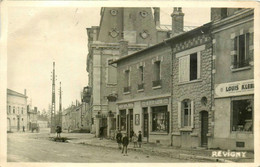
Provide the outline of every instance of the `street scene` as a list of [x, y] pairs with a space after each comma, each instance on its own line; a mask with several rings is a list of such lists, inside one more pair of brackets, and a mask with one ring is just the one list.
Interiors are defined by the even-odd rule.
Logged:
[[254, 162], [254, 24], [254, 8], [196, 8], [174, 7], [169, 8], [151, 7], [107, 7], [97, 8], [71, 7], [65, 8], [17, 7], [13, 6], [8, 9], [8, 27], [7, 104], [7, 162], [70, 162], [74, 163], [131, 162], [151, 162], [170, 163], [193, 162], [229, 163]]

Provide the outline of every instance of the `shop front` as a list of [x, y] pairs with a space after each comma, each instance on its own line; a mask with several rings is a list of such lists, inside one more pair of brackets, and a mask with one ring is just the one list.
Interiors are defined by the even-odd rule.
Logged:
[[254, 146], [253, 124], [254, 114], [254, 80], [245, 80], [243, 81], [227, 83], [216, 85], [215, 94], [215, 119], [214, 138], [212, 147], [217, 147], [226, 149], [245, 150], [253, 150]]

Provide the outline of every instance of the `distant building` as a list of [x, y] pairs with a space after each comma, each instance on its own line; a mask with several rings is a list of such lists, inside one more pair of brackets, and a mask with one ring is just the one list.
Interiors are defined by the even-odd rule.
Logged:
[[24, 126], [25, 130], [29, 129], [28, 128], [27, 113], [27, 101], [26, 90], [24, 90], [24, 94], [14, 91], [10, 89], [7, 89], [7, 131], [22, 131]]
[[27, 105], [27, 112], [28, 120], [27, 118], [28, 122], [28, 127], [30, 131], [32, 127], [37, 125], [37, 121], [38, 111], [37, 107], [35, 107], [32, 109], [30, 105]]
[[213, 138], [211, 145], [212, 148], [233, 149], [238, 149], [253, 150], [254, 148], [254, 103], [254, 40], [253, 42], [254, 34], [254, 9], [234, 8], [213, 8], [211, 11], [211, 16], [213, 23], [212, 36], [213, 34], [213, 66], [214, 92], [214, 120], [211, 126], [214, 127]]

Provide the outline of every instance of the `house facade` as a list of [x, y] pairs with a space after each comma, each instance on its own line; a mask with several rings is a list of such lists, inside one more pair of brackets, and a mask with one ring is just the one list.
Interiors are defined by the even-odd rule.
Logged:
[[107, 135], [110, 136], [109, 131], [114, 129], [108, 129], [115, 126], [115, 120], [110, 127], [106, 127], [110, 125], [108, 115], [115, 117], [116, 113], [116, 105], [115, 101], [117, 97], [117, 76], [116, 67], [110, 66], [109, 63], [123, 55], [126, 55], [125, 50], [119, 49], [124, 47], [119, 47], [122, 45], [126, 45], [129, 54], [139, 51], [147, 47], [155, 44], [171, 36], [170, 31], [160, 26], [160, 9], [155, 7], [152, 12], [152, 8], [102, 8], [100, 13], [101, 17], [100, 25], [87, 28], [88, 40], [88, 49], [89, 51], [87, 59], [87, 71], [89, 75], [88, 78], [89, 83], [87, 92], [90, 94], [89, 101], [90, 108], [93, 120], [92, 131], [98, 137], [100, 128], [103, 126], [108, 133]]
[[214, 108], [214, 138], [212, 142], [212, 147], [217, 148], [224, 148], [240, 150], [238, 149], [253, 150], [254, 148], [254, 121], [253, 123], [254, 117], [254, 43], [253, 39], [254, 29], [254, 9], [243, 9], [213, 9], [212, 13], [213, 25], [212, 33], [213, 37], [213, 62], [214, 70], [213, 68], [214, 84], [214, 99], [215, 103]]
[[24, 94], [14, 91], [10, 89], [7, 89], [7, 131], [22, 131], [24, 126], [25, 130], [29, 129], [28, 128], [27, 115], [27, 100], [26, 91], [25, 89]]

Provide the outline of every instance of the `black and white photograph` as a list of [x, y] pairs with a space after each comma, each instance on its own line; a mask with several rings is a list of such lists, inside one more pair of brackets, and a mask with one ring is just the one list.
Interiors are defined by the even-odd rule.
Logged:
[[5, 24], [1, 30], [1, 42], [6, 41], [6, 55], [1, 54], [0, 61], [6, 61], [6, 65], [0, 69], [6, 72], [6, 82], [2, 76], [0, 81], [7, 84], [5, 88], [1, 87], [1, 91], [5, 93], [1, 116], [4, 121], [6, 143], [1, 142], [1, 147], [6, 147], [6, 155], [0, 155], [3, 166], [32, 163], [51, 164], [52, 166], [69, 163], [97, 164], [109, 163], [151, 163], [155, 165], [159, 163], [173, 163], [177, 165], [207, 164], [216, 166], [230, 164], [259, 166], [255, 152], [259, 146], [259, 117], [257, 102], [255, 98], [255, 78], [259, 79], [255, 66], [259, 63], [256, 55], [259, 51], [259, 40], [255, 46], [257, 38], [256, 20], [259, 4], [255, 2], [230, 4], [226, 2], [221, 5], [200, 5], [196, 8], [196, 1], [191, 5], [179, 3], [156, 3], [137, 5], [116, 4], [106, 5], [59, 5], [52, 3], [47, 5], [43, 2], [27, 5], [11, 2], [6, 2], [5, 6], [1, 8]]

